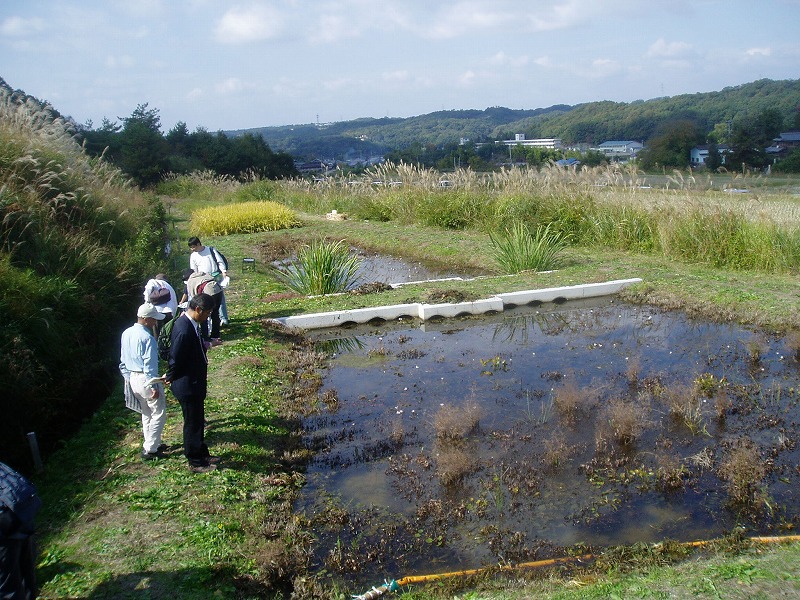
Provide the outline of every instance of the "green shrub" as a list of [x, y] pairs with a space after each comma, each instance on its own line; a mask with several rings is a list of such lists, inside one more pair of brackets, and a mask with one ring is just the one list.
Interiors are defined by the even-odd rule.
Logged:
[[417, 220], [423, 225], [439, 227], [446, 229], [457, 230], [482, 226], [489, 218], [488, 204], [483, 194], [466, 191], [445, 190], [426, 194], [416, 206]]
[[569, 240], [568, 236], [551, 228], [551, 224], [537, 227], [536, 233], [532, 235], [525, 224], [518, 222], [502, 235], [496, 236], [490, 232], [490, 238], [495, 252], [494, 257], [502, 272], [512, 274], [528, 270], [539, 271], [553, 269], [557, 264], [557, 256], [568, 244]]
[[234, 198], [238, 201], [242, 202], [265, 201], [275, 200], [279, 189], [273, 181], [260, 179], [244, 185], [234, 192]]
[[298, 254], [297, 260], [293, 265], [276, 271], [277, 276], [290, 288], [300, 293], [308, 295], [321, 295], [342, 292], [348, 289], [357, 282], [357, 273], [362, 260], [356, 255], [351, 253], [346, 245], [342, 241], [330, 242], [321, 240], [302, 247]]
[[707, 263], [716, 267], [781, 272], [797, 268], [799, 259], [800, 233], [781, 229], [776, 225], [766, 222], [751, 222], [745, 216], [729, 210], [696, 210], [686, 216], [663, 223], [660, 232], [662, 246], [666, 254], [683, 260]]

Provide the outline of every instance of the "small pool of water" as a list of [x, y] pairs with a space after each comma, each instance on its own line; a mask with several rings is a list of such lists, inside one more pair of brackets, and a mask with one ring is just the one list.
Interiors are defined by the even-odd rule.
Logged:
[[454, 570], [534, 559], [560, 552], [566, 547], [712, 538], [730, 531], [738, 522], [754, 533], [790, 530], [800, 521], [800, 453], [798, 449], [800, 369], [788, 344], [735, 326], [696, 321], [681, 313], [628, 305], [607, 298], [509, 310], [496, 315], [430, 322], [396, 322], [308, 333], [329, 355], [323, 389], [337, 399], [304, 419], [305, 443], [315, 451], [298, 508], [311, 517], [319, 541], [315, 558], [319, 568], [362, 585], [413, 574]]
[[358, 284], [378, 282], [392, 284], [459, 277], [469, 279], [470, 275], [450, 270], [444, 270], [427, 267], [421, 262], [402, 259], [390, 256], [371, 253], [359, 250], [358, 253], [362, 261], [358, 274], [359, 279]]
[[[467, 273], [427, 266], [421, 262], [368, 252], [357, 248], [352, 248], [352, 252], [360, 257], [361, 263], [357, 273], [357, 279], [350, 288], [355, 288], [361, 285], [374, 283], [395, 284], [402, 284], [420, 281], [457, 278], [470, 279], [479, 273], [475, 272]], [[291, 257], [280, 260], [272, 260], [271, 265], [276, 268], [285, 269], [289, 267], [296, 261], [296, 257]]]

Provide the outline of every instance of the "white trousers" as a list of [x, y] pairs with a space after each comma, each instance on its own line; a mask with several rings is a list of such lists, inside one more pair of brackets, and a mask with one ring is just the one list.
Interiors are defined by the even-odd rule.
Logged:
[[162, 442], [162, 433], [165, 425], [166, 415], [166, 400], [163, 385], [157, 384], [160, 396], [156, 399], [151, 399], [151, 387], [144, 387], [149, 378], [143, 373], [131, 373], [130, 378], [131, 388], [135, 396], [139, 399], [142, 411], [141, 415], [144, 440], [143, 445], [143, 453], [155, 453]]

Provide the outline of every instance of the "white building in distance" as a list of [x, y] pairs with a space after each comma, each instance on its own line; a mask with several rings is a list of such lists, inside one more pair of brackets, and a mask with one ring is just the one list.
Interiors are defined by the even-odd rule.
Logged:
[[505, 140], [495, 143], [501, 143], [507, 146], [514, 146], [537, 147], [551, 149], [562, 149], [562, 140], [559, 138], [538, 138], [529, 140], [525, 138], [525, 134], [515, 134], [515, 140]]

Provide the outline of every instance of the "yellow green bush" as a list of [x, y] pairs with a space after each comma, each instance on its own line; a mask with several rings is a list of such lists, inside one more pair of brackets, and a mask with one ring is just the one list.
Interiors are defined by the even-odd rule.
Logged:
[[257, 201], [232, 204], [228, 204], [200, 209], [193, 212], [191, 229], [199, 235], [208, 235], [215, 236], [242, 233], [250, 233], [272, 231], [293, 227], [299, 225], [299, 220], [294, 211], [282, 204], [270, 201]]

